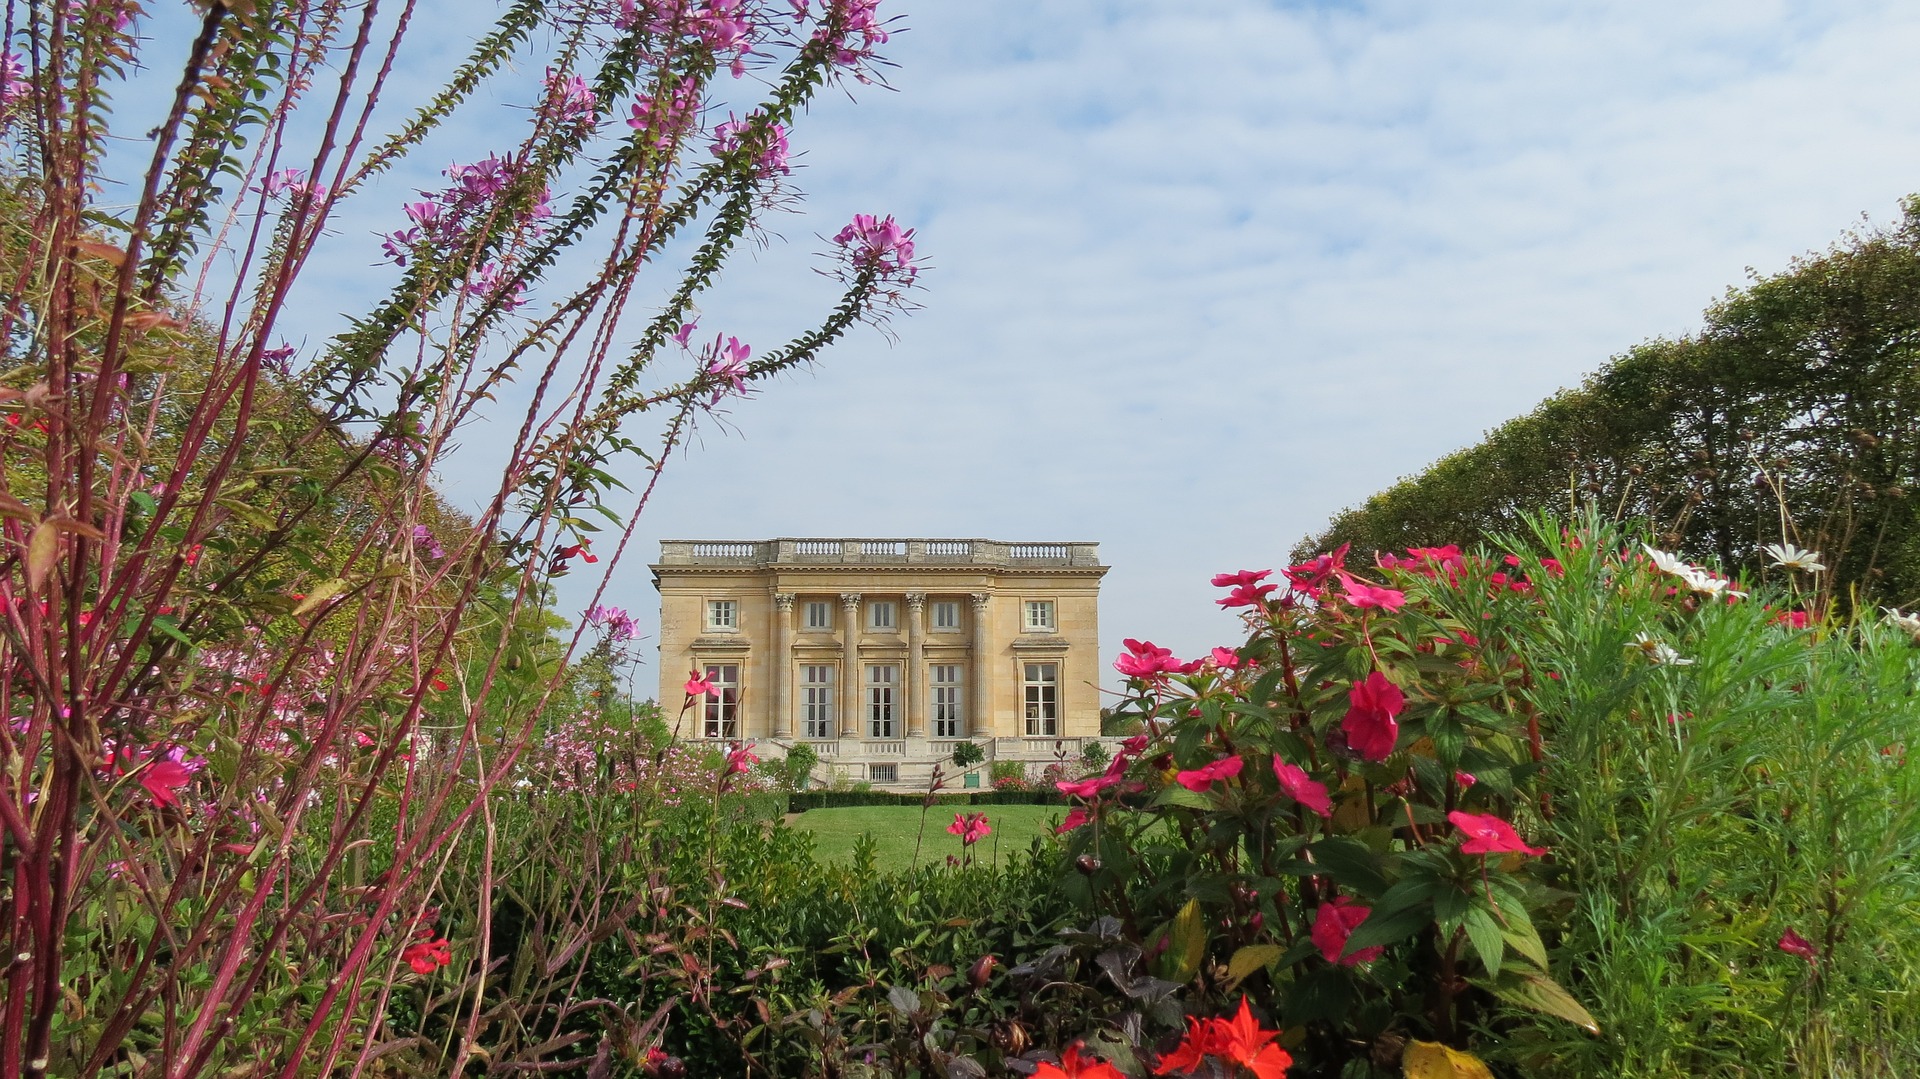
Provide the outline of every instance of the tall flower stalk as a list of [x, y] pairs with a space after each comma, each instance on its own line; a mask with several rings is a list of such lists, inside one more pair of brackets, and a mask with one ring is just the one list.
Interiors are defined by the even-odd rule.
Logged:
[[[541, 606], [558, 574], [615, 567], [662, 466], [708, 411], [903, 305], [914, 276], [910, 230], [859, 218], [835, 245], [843, 292], [821, 322], [756, 355], [738, 342], [710, 357], [677, 338], [737, 245], [791, 195], [784, 151], [798, 112], [825, 85], [875, 79], [886, 26], [873, 0], [771, 5], [744, 0], [516, 0], [425, 105], [390, 120], [394, 72], [420, 67], [416, 3], [212, 2], [177, 35], [136, 1], [12, 3], [0, 70], [4, 376], [0, 374], [0, 690], [8, 720], [0, 726], [0, 947], [0, 1079], [118, 1067], [174, 1077], [220, 1072], [242, 1062], [284, 1075], [367, 1069], [381, 1054], [383, 1007], [405, 986], [434, 977], [478, 1001], [491, 969], [486, 888], [474, 910], [432, 911], [427, 896], [456, 844], [477, 833], [566, 668], [539, 650]], [[289, 345], [288, 312], [340, 309], [310, 270], [338, 247], [343, 208], [358, 199], [392, 222], [362, 260], [390, 264], [388, 292], [307, 353]], [[439, 130], [478, 121], [503, 141], [424, 191], [396, 192], [394, 175]], [[455, 512], [433, 486], [459, 431], [483, 428], [500, 464], [470, 513]], [[162, 122], [150, 132], [116, 112], [132, 70], [177, 71]], [[708, 101], [751, 69], [765, 81], [764, 100], [717, 131]], [[131, 171], [107, 147], [145, 144], [152, 153]], [[661, 277], [669, 248], [692, 250], [678, 275]], [[570, 288], [553, 274], [562, 264], [592, 267]]]

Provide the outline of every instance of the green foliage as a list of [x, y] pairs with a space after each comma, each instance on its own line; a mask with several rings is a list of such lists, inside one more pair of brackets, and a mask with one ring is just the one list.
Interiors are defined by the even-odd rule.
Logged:
[[1596, 506], [1604, 515], [1652, 521], [1656, 542], [1758, 580], [1770, 570], [1760, 545], [1788, 540], [1825, 553], [1831, 591], [1845, 602], [1855, 587], [1884, 604], [1920, 600], [1920, 498], [1920, 392], [1920, 196], [1907, 200], [1903, 222], [1891, 229], [1850, 235], [1830, 250], [1729, 294], [1707, 310], [1702, 331], [1682, 339], [1650, 341], [1613, 360], [1583, 383], [1494, 430], [1478, 445], [1456, 452], [1336, 517], [1326, 531], [1295, 548], [1297, 560], [1348, 542], [1360, 552], [1447, 543], [1472, 545], [1485, 534], [1515, 530], [1529, 512], [1565, 512], [1575, 502]]
[[954, 744], [951, 758], [955, 766], [965, 771], [985, 761], [985, 752], [982, 746], [970, 740], [964, 740]]
[[[1920, 731], [1920, 655], [1909, 633], [1869, 617], [1792, 629], [1765, 602], [1675, 602], [1664, 594], [1669, 577], [1618, 557], [1620, 537], [1603, 529], [1575, 548], [1554, 528], [1540, 527], [1536, 544], [1565, 564], [1566, 578], [1541, 582], [1542, 619], [1513, 627], [1514, 647], [1534, 669], [1556, 674], [1528, 685], [1525, 699], [1544, 719], [1553, 752], [1547, 787], [1553, 811], [1543, 833], [1562, 872], [1554, 883], [1580, 897], [1553, 949], [1553, 959], [1609, 1033], [1595, 1040], [1549, 1025], [1513, 1030], [1505, 1055], [1535, 1073], [1626, 1077], [1795, 1074], [1893, 1079], [1920, 1053], [1920, 778], [1920, 763], [1909, 754]], [[1648, 664], [1638, 643], [1644, 633], [1674, 649], [1675, 662]], [[1782, 950], [1789, 930], [1811, 943], [1810, 960]]]

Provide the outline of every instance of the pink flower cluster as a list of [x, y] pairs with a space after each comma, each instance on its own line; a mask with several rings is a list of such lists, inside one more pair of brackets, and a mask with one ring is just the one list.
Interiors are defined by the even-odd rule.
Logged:
[[[833, 51], [835, 65], [852, 72], [859, 82], [868, 82], [867, 65], [877, 55], [878, 47], [887, 43], [890, 36], [878, 14], [881, 0], [824, 0], [820, 25], [813, 35], [814, 40], [826, 43]], [[804, 17], [808, 7], [807, 0], [792, 0], [796, 19]]]
[[641, 635], [637, 623], [624, 608], [596, 604], [584, 613], [584, 619], [588, 624], [604, 627], [607, 640], [618, 642], [639, 639]]
[[[791, 173], [787, 127], [778, 123], [766, 124], [754, 162], [757, 173], [762, 179], [776, 174], [787, 175]], [[738, 151], [746, 139], [751, 137], [760, 115], [751, 113], [745, 120], [738, 120], [730, 112], [727, 120], [714, 127], [711, 151], [717, 157], [724, 157]]]
[[910, 286], [919, 272], [914, 260], [915, 247], [913, 239], [915, 230], [901, 228], [891, 215], [881, 218], [866, 214], [856, 214], [850, 223], [834, 236], [833, 241], [857, 269], [876, 271], [881, 278], [896, 280], [903, 285]]
[[[477, 162], [450, 165], [444, 172], [451, 184], [437, 192], [421, 191], [422, 200], [406, 204], [402, 209], [413, 225], [383, 236], [382, 251], [391, 262], [403, 268], [416, 257], [460, 250], [470, 243], [477, 229], [496, 227], [492, 219], [501, 197], [513, 186], [521, 168], [514, 158], [491, 154]], [[488, 262], [473, 271], [461, 288], [466, 295], [482, 301], [492, 300], [509, 312], [525, 303], [524, 286], [510, 260]], [[516, 210], [510, 224], [536, 238], [544, 233], [545, 221], [551, 217], [550, 191], [543, 187], [532, 206]]]
[[296, 197], [309, 196], [316, 202], [325, 199], [328, 193], [327, 186], [308, 182], [304, 170], [287, 168], [268, 173], [257, 189], [268, 198], [276, 198], [284, 194]]
[[756, 26], [743, 0], [710, 0], [697, 4], [689, 0], [622, 0], [621, 13], [615, 24], [623, 27], [642, 26], [656, 39], [696, 41], [712, 52], [716, 59], [728, 57], [731, 74], [737, 79], [745, 74], [747, 56], [752, 54]]
[[9, 49], [0, 53], [0, 108], [9, 108], [26, 96], [29, 90], [27, 71], [19, 55]]
[[991, 833], [992, 829], [985, 812], [957, 813], [952, 823], [947, 827], [946, 831], [961, 838], [963, 846], [970, 847]]
[[557, 124], [564, 128], [590, 128], [598, 121], [598, 97], [581, 75], [565, 75], [548, 67], [543, 78], [543, 89], [551, 116]]

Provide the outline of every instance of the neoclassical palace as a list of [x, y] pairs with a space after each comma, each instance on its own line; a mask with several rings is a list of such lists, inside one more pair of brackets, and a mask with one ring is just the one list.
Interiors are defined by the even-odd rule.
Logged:
[[659, 700], [670, 716], [683, 704], [689, 672], [699, 671], [714, 688], [682, 713], [682, 737], [751, 741], [776, 750], [805, 740], [839, 776], [880, 786], [923, 787], [934, 762], [948, 760], [956, 740], [973, 739], [995, 760], [1052, 761], [1061, 753], [1077, 758], [1085, 741], [1099, 737], [1097, 604], [1103, 574], [1094, 542], [1011, 543], [976, 539], [782, 539], [759, 541], [663, 541], [659, 563], [651, 567], [661, 601]]

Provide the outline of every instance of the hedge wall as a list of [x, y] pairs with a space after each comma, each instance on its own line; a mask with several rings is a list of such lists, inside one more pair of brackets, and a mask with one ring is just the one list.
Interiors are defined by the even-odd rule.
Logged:
[[[800, 813], [811, 809], [865, 806], [920, 806], [925, 800], [925, 794], [874, 791], [827, 791], [794, 792], [787, 796], [787, 812]], [[1066, 796], [1050, 791], [977, 791], [934, 796], [934, 804], [946, 806], [981, 805], [1055, 805], [1065, 807], [1070, 803]]]

